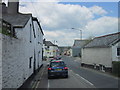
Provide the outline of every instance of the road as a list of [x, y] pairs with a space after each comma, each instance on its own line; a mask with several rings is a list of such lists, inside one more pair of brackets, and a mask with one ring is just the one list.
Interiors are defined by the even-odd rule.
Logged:
[[48, 79], [47, 76], [47, 62], [45, 62], [41, 70], [39, 75], [38, 75], [36, 79], [36, 83], [34, 84], [33, 88], [49, 88], [47, 89], [52, 88], [118, 88], [118, 78], [112, 76], [105, 73], [100, 72], [93, 70], [81, 67], [80, 65], [80, 61], [78, 60], [74, 60], [76, 59], [71, 57], [65, 56], [62, 57], [62, 58], [65, 62], [67, 65], [69, 69], [69, 77], [67, 78], [58, 78]]

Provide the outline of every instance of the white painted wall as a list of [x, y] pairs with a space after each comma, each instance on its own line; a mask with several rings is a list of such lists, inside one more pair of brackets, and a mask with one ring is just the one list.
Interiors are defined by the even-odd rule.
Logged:
[[[29, 69], [29, 57], [31, 57], [31, 55], [34, 59], [34, 54], [33, 50], [34, 48], [34, 44], [30, 43], [29, 38], [30, 35], [29, 34], [31, 20], [31, 18], [27, 24], [24, 29], [18, 28], [20, 29], [15, 29], [16, 33], [18, 39], [12, 38], [9, 37], [4, 35], [2, 43], [3, 45], [3, 50], [2, 54], [3, 52], [2, 66], [3, 64], [2, 68], [3, 72], [2, 70], [3, 76], [3, 88], [16, 88], [20, 87], [23, 83], [33, 72], [33, 65], [31, 69]], [[33, 36], [32, 39], [33, 41]], [[33, 59], [32, 62], [33, 64]]]
[[112, 61], [120, 61], [120, 56], [117, 56], [117, 48], [119, 44], [120, 46], [120, 42], [118, 43], [113, 46], [112, 47]]
[[[54, 56], [55, 58], [57, 55], [56, 49], [57, 51], [58, 49], [58, 47], [56, 46], [49, 46], [49, 51], [46, 51], [45, 48], [46, 48], [48, 47], [44, 45], [44, 52], [44, 56], [50, 57]], [[54, 51], [56, 52], [53, 52]], [[49, 53], [48, 54], [48, 52], [49, 52]]]
[[[3, 47], [1, 48], [3, 49], [2, 54], [3, 58], [2, 59], [2, 75], [3, 73], [2, 82], [2, 86], [3, 84], [2, 88], [17, 88], [21, 86], [25, 81], [26, 80], [33, 74], [34, 58], [35, 57], [37, 58], [36, 60], [36, 64], [35, 69], [38, 69], [38, 60], [37, 62], [38, 58], [37, 59], [38, 50], [39, 51], [43, 52], [41, 50], [42, 46], [42, 42], [41, 43], [39, 46], [36, 42], [38, 39], [34, 39], [33, 28], [31, 28], [32, 29], [31, 32], [31, 41], [30, 43], [30, 24], [32, 24], [32, 20], [30, 17], [30, 19], [26, 25], [23, 29], [21, 28], [17, 28], [15, 29], [16, 33], [17, 39], [16, 38], [12, 38], [8, 36], [4, 35], [3, 34], [2, 43]], [[29, 58], [32, 57], [31, 68], [29, 68], [29, 63], [30, 65]], [[41, 65], [42, 64], [41, 57], [40, 55], [39, 62], [40, 60], [39, 65]], [[34, 56], [34, 51], [35, 49], [36, 56]], [[42, 37], [41, 35], [41, 40], [39, 41], [43, 41], [42, 40], [43, 35]], [[1, 38], [0, 40], [1, 42]], [[40, 54], [41, 56], [41, 53]]]
[[0, 90], [2, 89], [2, 39], [1, 41], [2, 37], [2, 34], [0, 32]]
[[43, 41], [43, 35], [37, 22], [35, 20], [34, 23], [35, 33], [36, 37], [34, 41], [35, 45], [35, 47], [34, 45], [35, 50], [36, 64], [36, 68], [39, 68], [42, 64], [42, 55]]
[[106, 66], [107, 67], [111, 67], [112, 65], [112, 55], [111, 48], [86, 48], [82, 49], [82, 63], [91, 64], [93, 65], [94, 63], [98, 65], [101, 64]]

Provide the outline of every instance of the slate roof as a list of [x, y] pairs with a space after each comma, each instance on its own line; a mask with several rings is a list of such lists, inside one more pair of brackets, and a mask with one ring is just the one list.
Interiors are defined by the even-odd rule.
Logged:
[[80, 48], [86, 45], [86, 43], [87, 45], [90, 40], [76, 40], [75, 39], [74, 44], [72, 48]]
[[20, 14], [22, 13], [14, 14], [10, 14], [6, 13], [8, 14], [3, 14], [2, 17], [2, 19], [6, 21], [12, 25], [14, 27], [24, 27], [30, 18], [31, 16], [32, 18], [32, 14]]
[[85, 46], [85, 48], [89, 48], [98, 47], [110, 47], [110, 46], [115, 44], [116, 43], [120, 41], [120, 32], [116, 33], [107, 35], [94, 38], [93, 41], [92, 41]]
[[45, 46], [58, 46], [49, 41], [43, 41], [43, 44], [45, 44]]

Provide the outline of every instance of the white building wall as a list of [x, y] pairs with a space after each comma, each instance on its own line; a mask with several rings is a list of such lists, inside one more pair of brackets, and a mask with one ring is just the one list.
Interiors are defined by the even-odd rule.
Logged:
[[35, 50], [36, 62], [36, 69], [38, 69], [42, 64], [42, 54], [43, 40], [43, 35], [37, 22], [35, 21], [34, 21], [35, 35], [36, 36], [35, 41], [35, 47], [34, 45]]
[[[30, 24], [32, 24], [31, 19], [30, 19], [24, 29], [19, 28], [15, 29], [16, 33], [17, 39], [15, 38], [11, 38], [8, 36], [3, 35], [3, 39], [1, 39], [0, 40], [2, 40], [2, 46], [3, 44], [2, 50], [3, 48], [2, 54], [3, 58], [2, 59], [2, 66], [3, 64], [2, 69], [3, 67], [2, 72], [3, 75], [2, 80], [3, 78], [2, 82], [2, 86], [3, 84], [2, 88], [17, 88], [21, 86], [25, 80], [27, 80], [30, 75], [33, 74], [33, 70], [34, 54], [34, 39], [33, 30], [32, 28], [31, 44], [30, 41]], [[29, 58], [32, 57], [31, 68], [29, 68], [29, 63], [30, 65]]]
[[120, 61], [120, 56], [117, 56], [117, 48], [119, 44], [120, 46], [120, 42], [118, 43], [113, 46], [112, 47], [112, 61]]
[[44, 46], [43, 50], [44, 49], [44, 56], [50, 57], [54, 57], [52, 56], [56, 57], [57, 56], [57, 52], [55, 52], [59, 49], [58, 48], [57, 46], [49, 46], [49, 51], [45, 50], [45, 48], [46, 48], [48, 47], [44, 45], [43, 48]]
[[[0, 40], [0, 86], [0, 90], [2, 89], [2, 40]], [[0, 39], [2, 38], [2, 34], [0, 32]]]
[[91, 65], [97, 64], [97, 65], [101, 64], [106, 66], [107, 67], [111, 67], [112, 65], [112, 58], [111, 54], [112, 56], [111, 48], [85, 48], [83, 49], [82, 50], [82, 63], [89, 64], [93, 64]]

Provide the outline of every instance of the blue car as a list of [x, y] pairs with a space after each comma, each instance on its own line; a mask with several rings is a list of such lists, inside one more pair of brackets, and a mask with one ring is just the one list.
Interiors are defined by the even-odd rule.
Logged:
[[66, 65], [63, 60], [57, 60], [59, 61], [55, 60], [57, 61], [51, 61], [48, 69], [48, 79], [52, 77], [55, 77], [62, 76], [67, 78], [68, 76], [68, 67], [66, 67]]

